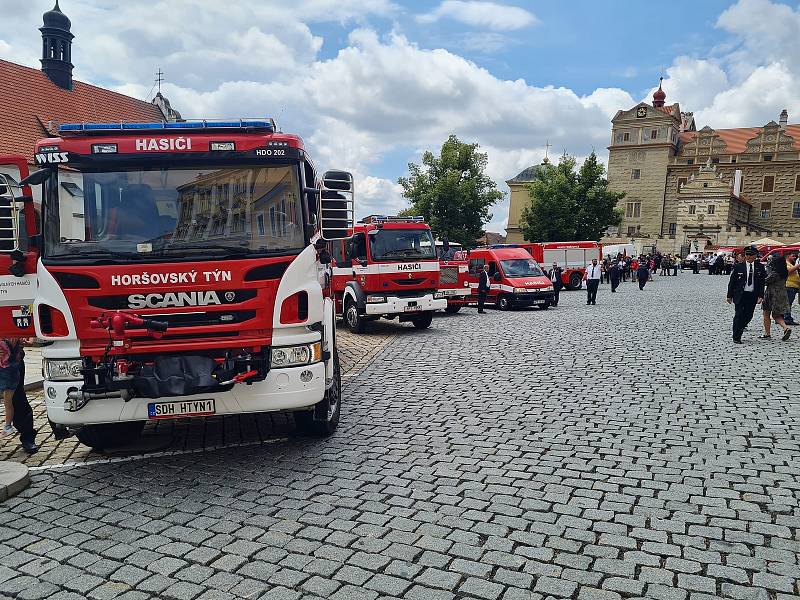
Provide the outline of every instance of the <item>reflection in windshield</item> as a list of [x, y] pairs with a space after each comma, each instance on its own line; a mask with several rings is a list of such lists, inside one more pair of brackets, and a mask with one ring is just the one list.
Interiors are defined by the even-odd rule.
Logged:
[[509, 278], [542, 276], [543, 272], [534, 259], [512, 259], [510, 260], [504, 260], [500, 261], [503, 273]]
[[81, 172], [59, 169], [58, 206], [48, 206], [45, 217], [46, 257], [106, 256], [114, 258], [146, 259], [153, 256], [230, 256], [299, 250], [304, 246], [304, 230], [296, 166], [254, 167], [223, 168], [206, 167], [99, 172]]
[[433, 238], [430, 229], [390, 229], [384, 228], [379, 230], [374, 234], [369, 235], [371, 258], [378, 261], [385, 260], [421, 259], [435, 258]]

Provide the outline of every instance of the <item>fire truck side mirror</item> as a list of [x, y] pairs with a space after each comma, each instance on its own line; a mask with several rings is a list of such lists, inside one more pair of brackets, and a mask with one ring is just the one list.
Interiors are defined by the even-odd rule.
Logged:
[[34, 185], [39, 185], [45, 182], [50, 176], [52, 172], [50, 169], [41, 169], [32, 173], [25, 178], [19, 182], [20, 187]]
[[354, 194], [353, 177], [349, 172], [341, 171], [328, 171], [323, 174], [322, 189], [320, 195], [319, 215], [320, 231], [322, 238], [329, 241], [347, 239], [351, 237], [351, 233], [354, 222]]

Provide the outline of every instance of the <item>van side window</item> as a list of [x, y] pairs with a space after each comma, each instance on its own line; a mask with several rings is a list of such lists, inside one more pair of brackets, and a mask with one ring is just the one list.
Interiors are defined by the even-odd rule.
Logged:
[[483, 265], [485, 264], [485, 259], [470, 259], [469, 264], [469, 271], [470, 275], [477, 277], [483, 269]]

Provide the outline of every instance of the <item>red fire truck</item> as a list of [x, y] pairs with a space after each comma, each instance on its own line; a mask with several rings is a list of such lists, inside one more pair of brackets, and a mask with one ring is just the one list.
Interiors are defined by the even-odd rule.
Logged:
[[[15, 289], [14, 295], [7, 295], [0, 333], [9, 336], [30, 335], [28, 315], [32, 314], [37, 337], [53, 343], [43, 348], [46, 410], [57, 437], [75, 433], [83, 443], [100, 449], [136, 438], [148, 420], [265, 411], [293, 411], [300, 431], [325, 436], [336, 428], [342, 407], [328, 241], [349, 238], [353, 212], [353, 187], [350, 173], [329, 170], [320, 181], [299, 137], [278, 132], [272, 119], [257, 120], [61, 125], [59, 137], [39, 141], [34, 156], [41, 169], [27, 176], [18, 160], [21, 181], [10, 204], [24, 207], [26, 232], [38, 232], [28, 186], [42, 186], [41, 225], [35, 249], [11, 255], [13, 274], [1, 277], [0, 288]], [[36, 291], [15, 284], [29, 279], [39, 284]]]
[[439, 281], [439, 263], [436, 256], [434, 242], [430, 228], [421, 217], [391, 217], [373, 214], [354, 225], [351, 240], [331, 244], [331, 253], [335, 262], [333, 273], [333, 286], [336, 302], [336, 311], [352, 331], [359, 333], [363, 332], [367, 321], [383, 318], [413, 323], [416, 328], [422, 329], [430, 327], [434, 310], [447, 308], [447, 300], [433, 297]]
[[463, 306], [469, 305], [467, 301], [471, 292], [468, 274], [468, 261], [460, 257], [464, 256], [461, 244], [454, 242], [444, 242], [437, 239], [436, 244], [437, 255], [439, 259], [440, 273], [439, 285], [437, 286], [436, 297], [447, 300], [447, 306], [444, 311], [451, 314], [457, 313]]

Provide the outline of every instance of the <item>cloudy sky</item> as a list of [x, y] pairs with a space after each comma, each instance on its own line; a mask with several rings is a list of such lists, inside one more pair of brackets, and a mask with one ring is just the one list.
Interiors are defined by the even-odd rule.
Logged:
[[[160, 67], [167, 78], [162, 91], [186, 118], [274, 116], [283, 130], [302, 134], [320, 168], [346, 168], [356, 173], [359, 214], [394, 211], [406, 205], [395, 182], [426, 149], [436, 149], [451, 132], [489, 152], [489, 173], [506, 192], [505, 180], [542, 159], [548, 139], [553, 151], [585, 156], [594, 148], [605, 161], [612, 115], [650, 96], [663, 68], [668, 102], [679, 101], [683, 110], [693, 110], [700, 126], [727, 127], [763, 125], [787, 107], [791, 123], [800, 121], [800, 3], [775, 0], [676, 0], [654, 4], [633, 0], [549, 2], [544, 0], [291, 0], [61, 0], [61, 8], [73, 22], [75, 75], [78, 79], [118, 90], [140, 98], [152, 98], [154, 73]], [[52, 0], [0, 0], [5, 25], [0, 30], [0, 58], [39, 67], [41, 13], [52, 7]], [[507, 214], [507, 199], [496, 207], [489, 230], [503, 231]]]

